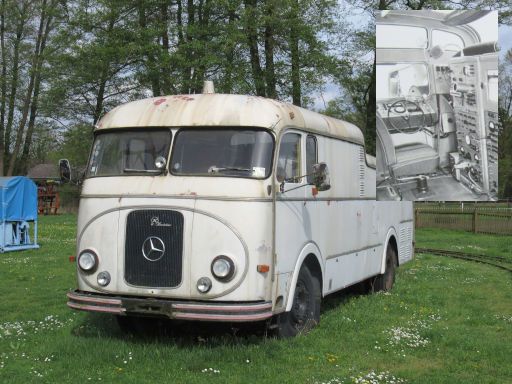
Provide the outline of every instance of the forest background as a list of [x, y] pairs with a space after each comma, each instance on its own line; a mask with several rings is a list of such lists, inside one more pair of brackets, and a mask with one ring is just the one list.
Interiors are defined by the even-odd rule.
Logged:
[[[24, 175], [32, 165], [44, 163], [56, 163], [59, 158], [68, 158], [76, 171], [84, 168], [92, 140], [92, 129], [102, 115], [119, 104], [144, 97], [201, 92], [203, 80], [213, 80], [218, 93], [252, 94], [282, 100], [352, 122], [364, 130], [367, 151], [375, 154], [375, 37], [374, 16], [377, 9], [490, 9], [499, 11], [500, 28], [509, 31], [512, 24], [511, 0], [373, 0], [47, 0], [0, 0], [0, 175]], [[499, 146], [500, 198], [512, 198], [512, 49], [500, 54], [500, 117], [502, 125]]]

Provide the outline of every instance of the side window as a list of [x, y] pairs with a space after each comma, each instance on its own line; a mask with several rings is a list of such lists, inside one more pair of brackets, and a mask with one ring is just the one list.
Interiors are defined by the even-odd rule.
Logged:
[[302, 180], [297, 178], [301, 175], [301, 135], [294, 133], [288, 133], [283, 136], [280, 144], [278, 161], [277, 166], [277, 180], [280, 182], [286, 180], [293, 183], [300, 183]]
[[313, 181], [313, 174], [312, 176], [313, 169], [313, 165], [318, 162], [317, 155], [317, 141], [315, 136], [308, 135], [306, 141], [306, 167], [307, 181], [310, 185]]
[[439, 45], [443, 50], [456, 52], [464, 48], [464, 43], [461, 37], [456, 34], [450, 32], [438, 30], [432, 30], [432, 46]]

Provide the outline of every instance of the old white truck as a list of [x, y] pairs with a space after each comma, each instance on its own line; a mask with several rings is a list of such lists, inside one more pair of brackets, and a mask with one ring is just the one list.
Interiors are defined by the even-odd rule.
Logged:
[[365, 153], [363, 135], [356, 126], [286, 103], [254, 96], [216, 94], [212, 93], [149, 98], [124, 104], [107, 113], [98, 124], [82, 191], [78, 220], [77, 251], [78, 289], [68, 293], [68, 306], [74, 309], [115, 314], [123, 325], [136, 316], [161, 316], [172, 319], [235, 322], [267, 321], [282, 336], [292, 336], [319, 323], [321, 297], [360, 282], [376, 290], [389, 290], [393, 285], [396, 266], [413, 258], [413, 211], [411, 202], [375, 202], [375, 160]]

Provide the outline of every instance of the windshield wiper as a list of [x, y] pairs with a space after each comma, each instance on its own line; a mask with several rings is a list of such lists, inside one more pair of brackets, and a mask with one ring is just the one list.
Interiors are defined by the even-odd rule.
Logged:
[[125, 173], [143, 173], [156, 174], [160, 174], [163, 172], [163, 168], [162, 170], [154, 169], [156, 170], [144, 169], [136, 169], [127, 168], [123, 169], [124, 174]]
[[213, 166], [208, 169], [208, 173], [217, 173], [227, 171], [236, 171], [251, 172], [252, 174], [253, 170], [252, 169], [236, 167], [217, 167]]

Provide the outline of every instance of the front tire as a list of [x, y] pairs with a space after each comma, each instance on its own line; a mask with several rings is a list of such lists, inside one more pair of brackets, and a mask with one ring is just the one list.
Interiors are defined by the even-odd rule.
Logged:
[[311, 273], [307, 266], [303, 265], [300, 270], [294, 294], [292, 307], [290, 311], [279, 315], [278, 320], [278, 337], [292, 337], [298, 334], [305, 333], [311, 329], [319, 323], [320, 319], [321, 291], [319, 279]]
[[384, 274], [378, 275], [375, 279], [373, 285], [373, 291], [376, 292], [383, 291], [387, 291], [391, 290], [394, 284], [396, 275], [396, 268], [398, 265], [397, 254], [394, 247], [389, 243], [386, 252], [386, 266]]

